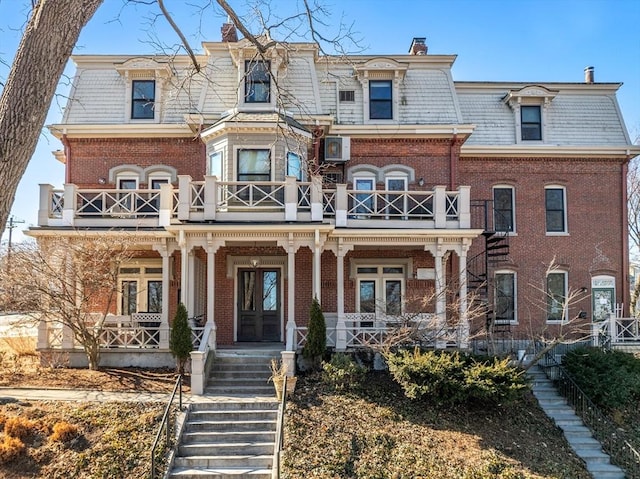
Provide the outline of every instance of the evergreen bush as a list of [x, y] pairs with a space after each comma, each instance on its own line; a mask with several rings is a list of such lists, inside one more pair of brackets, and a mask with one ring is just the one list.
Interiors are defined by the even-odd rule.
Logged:
[[179, 374], [184, 374], [184, 369], [186, 362], [189, 358], [190, 354], [193, 349], [192, 334], [191, 329], [188, 323], [187, 311], [184, 305], [180, 303], [175, 314], [170, 333], [170, 337], [169, 346], [172, 354], [176, 359]]
[[424, 351], [416, 347], [413, 351], [403, 350], [396, 353], [389, 353], [385, 356], [391, 374], [395, 380], [403, 389], [406, 396], [413, 399], [423, 399], [450, 404], [457, 404], [465, 402], [494, 403], [516, 400], [527, 386], [523, 373], [510, 365], [508, 360], [500, 360], [496, 358], [478, 358], [457, 352], [437, 351]]
[[337, 353], [332, 355], [330, 362], [323, 362], [324, 380], [337, 390], [352, 389], [360, 385], [366, 374], [367, 370], [365, 367], [358, 364], [349, 356], [343, 353]]
[[319, 369], [320, 362], [326, 350], [326, 325], [323, 313], [317, 298], [314, 298], [311, 305], [310, 312], [310, 317], [306, 342], [302, 352], [303, 357], [311, 361], [313, 369]]

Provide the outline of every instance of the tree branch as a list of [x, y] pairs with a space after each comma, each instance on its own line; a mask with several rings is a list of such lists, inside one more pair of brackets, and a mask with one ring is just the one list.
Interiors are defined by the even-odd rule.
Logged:
[[195, 55], [186, 38], [169, 13], [165, 7], [164, 0], [157, 0], [160, 9], [168, 22], [174, 30], [179, 37], [189, 56], [193, 64], [196, 71], [199, 72], [201, 71], [201, 67], [197, 60]]

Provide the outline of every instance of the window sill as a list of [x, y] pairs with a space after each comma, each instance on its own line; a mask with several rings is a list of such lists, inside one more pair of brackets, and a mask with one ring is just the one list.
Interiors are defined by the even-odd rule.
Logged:
[[546, 232], [546, 236], [554, 236], [559, 237], [557, 236], [564, 237], [568, 237], [571, 235], [567, 232]]

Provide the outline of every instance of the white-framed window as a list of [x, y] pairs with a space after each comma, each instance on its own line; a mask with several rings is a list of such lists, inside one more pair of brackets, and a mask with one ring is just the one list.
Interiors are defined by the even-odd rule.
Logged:
[[249, 148], [240, 148], [236, 150], [237, 158], [237, 181], [271, 181], [272, 176], [271, 153], [271, 149]]
[[[408, 205], [407, 202], [407, 194], [386, 194], [386, 210], [387, 218], [392, 219], [406, 219]], [[385, 177], [385, 189], [389, 191], [407, 192], [408, 176], [404, 175], [393, 174]]]
[[138, 189], [139, 183], [139, 176], [125, 173], [126, 174], [119, 174], [116, 179], [116, 185], [117, 189], [124, 190], [134, 190]]
[[547, 274], [546, 283], [547, 322], [559, 322], [566, 321], [567, 317], [567, 309], [566, 298], [568, 287], [568, 273], [565, 271], [556, 271]]
[[162, 312], [162, 265], [161, 260], [154, 260], [150, 259], [130, 262], [121, 266], [118, 274], [119, 290], [118, 314], [127, 315], [143, 312], [153, 312], [158, 313]]
[[153, 120], [155, 116], [156, 86], [155, 80], [150, 79], [131, 80], [131, 119], [136, 120]]
[[287, 164], [286, 162], [287, 168], [286, 175], [295, 177], [299, 181], [303, 181], [304, 176], [302, 160], [299, 154], [289, 151], [286, 156]]
[[353, 186], [354, 190], [364, 192], [354, 194], [354, 201], [353, 210], [357, 215], [357, 219], [366, 219], [370, 215], [375, 213], [375, 200], [376, 178], [373, 176], [354, 176], [353, 181]]
[[223, 153], [220, 149], [215, 151], [210, 152], [209, 157], [208, 174], [211, 176], [216, 176], [219, 181], [223, 181], [224, 163], [223, 164], [224, 158]]
[[493, 199], [494, 205], [493, 209], [494, 219], [494, 227], [495, 231], [513, 233], [515, 232], [515, 191], [513, 187], [508, 185], [497, 185], [493, 187]]
[[393, 119], [393, 80], [369, 80], [369, 119], [374, 120], [389, 120]]
[[564, 234], [568, 232], [567, 224], [566, 191], [565, 187], [557, 185], [550, 185], [545, 187], [545, 209], [546, 231], [547, 235]]
[[495, 317], [496, 323], [517, 323], [517, 277], [515, 271], [505, 270], [499, 270], [494, 273], [494, 284], [495, 288], [494, 299]]
[[542, 141], [542, 109], [541, 105], [521, 105], [520, 109], [521, 123], [520, 121], [521, 141]]
[[[356, 310], [361, 313], [374, 313], [376, 317], [395, 316], [402, 314], [404, 308], [403, 301], [405, 294], [406, 265], [400, 264], [368, 264], [362, 263], [355, 266], [357, 282], [356, 301]], [[361, 325], [367, 327], [366, 323]]]
[[259, 61], [245, 60], [244, 103], [271, 103], [271, 71], [270, 73], [271, 65], [269, 61]]

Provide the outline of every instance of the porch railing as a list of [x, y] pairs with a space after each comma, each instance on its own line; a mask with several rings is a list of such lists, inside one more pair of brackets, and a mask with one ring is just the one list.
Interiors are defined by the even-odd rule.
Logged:
[[321, 178], [313, 177], [311, 182], [301, 182], [290, 176], [283, 181], [218, 181], [216, 177], [207, 176], [204, 181], [193, 181], [190, 176], [180, 175], [178, 189], [166, 183], [159, 189], [81, 189], [72, 184], [66, 185], [64, 190], [55, 189], [50, 185], [41, 185], [41, 193], [38, 225], [43, 226], [89, 226], [102, 224], [112, 226], [131, 224], [147, 226], [165, 226], [182, 221], [223, 221], [246, 220], [248, 213], [254, 221], [258, 213], [264, 221], [334, 221], [337, 226], [343, 227], [354, 221], [361, 225], [363, 221], [395, 221], [393, 227], [401, 227], [470, 228], [470, 210], [469, 187], [463, 186], [456, 191], [446, 191], [445, 186], [437, 186], [431, 191], [349, 190], [346, 184], [338, 184], [334, 189], [322, 189]]
[[592, 339], [595, 346], [609, 347], [618, 345], [619, 346], [632, 343], [640, 343], [640, 318], [621, 318], [611, 314], [607, 320], [599, 322], [592, 323]]
[[178, 375], [172, 394], [165, 409], [158, 431], [151, 449], [151, 464], [150, 479], [155, 479], [162, 476], [159, 466], [166, 457], [167, 452], [171, 450], [175, 445], [175, 434], [171, 434], [175, 427], [175, 416], [172, 422], [171, 417], [172, 408], [177, 394], [178, 400], [178, 410], [182, 411], [183, 407], [182, 396], [182, 375]]

